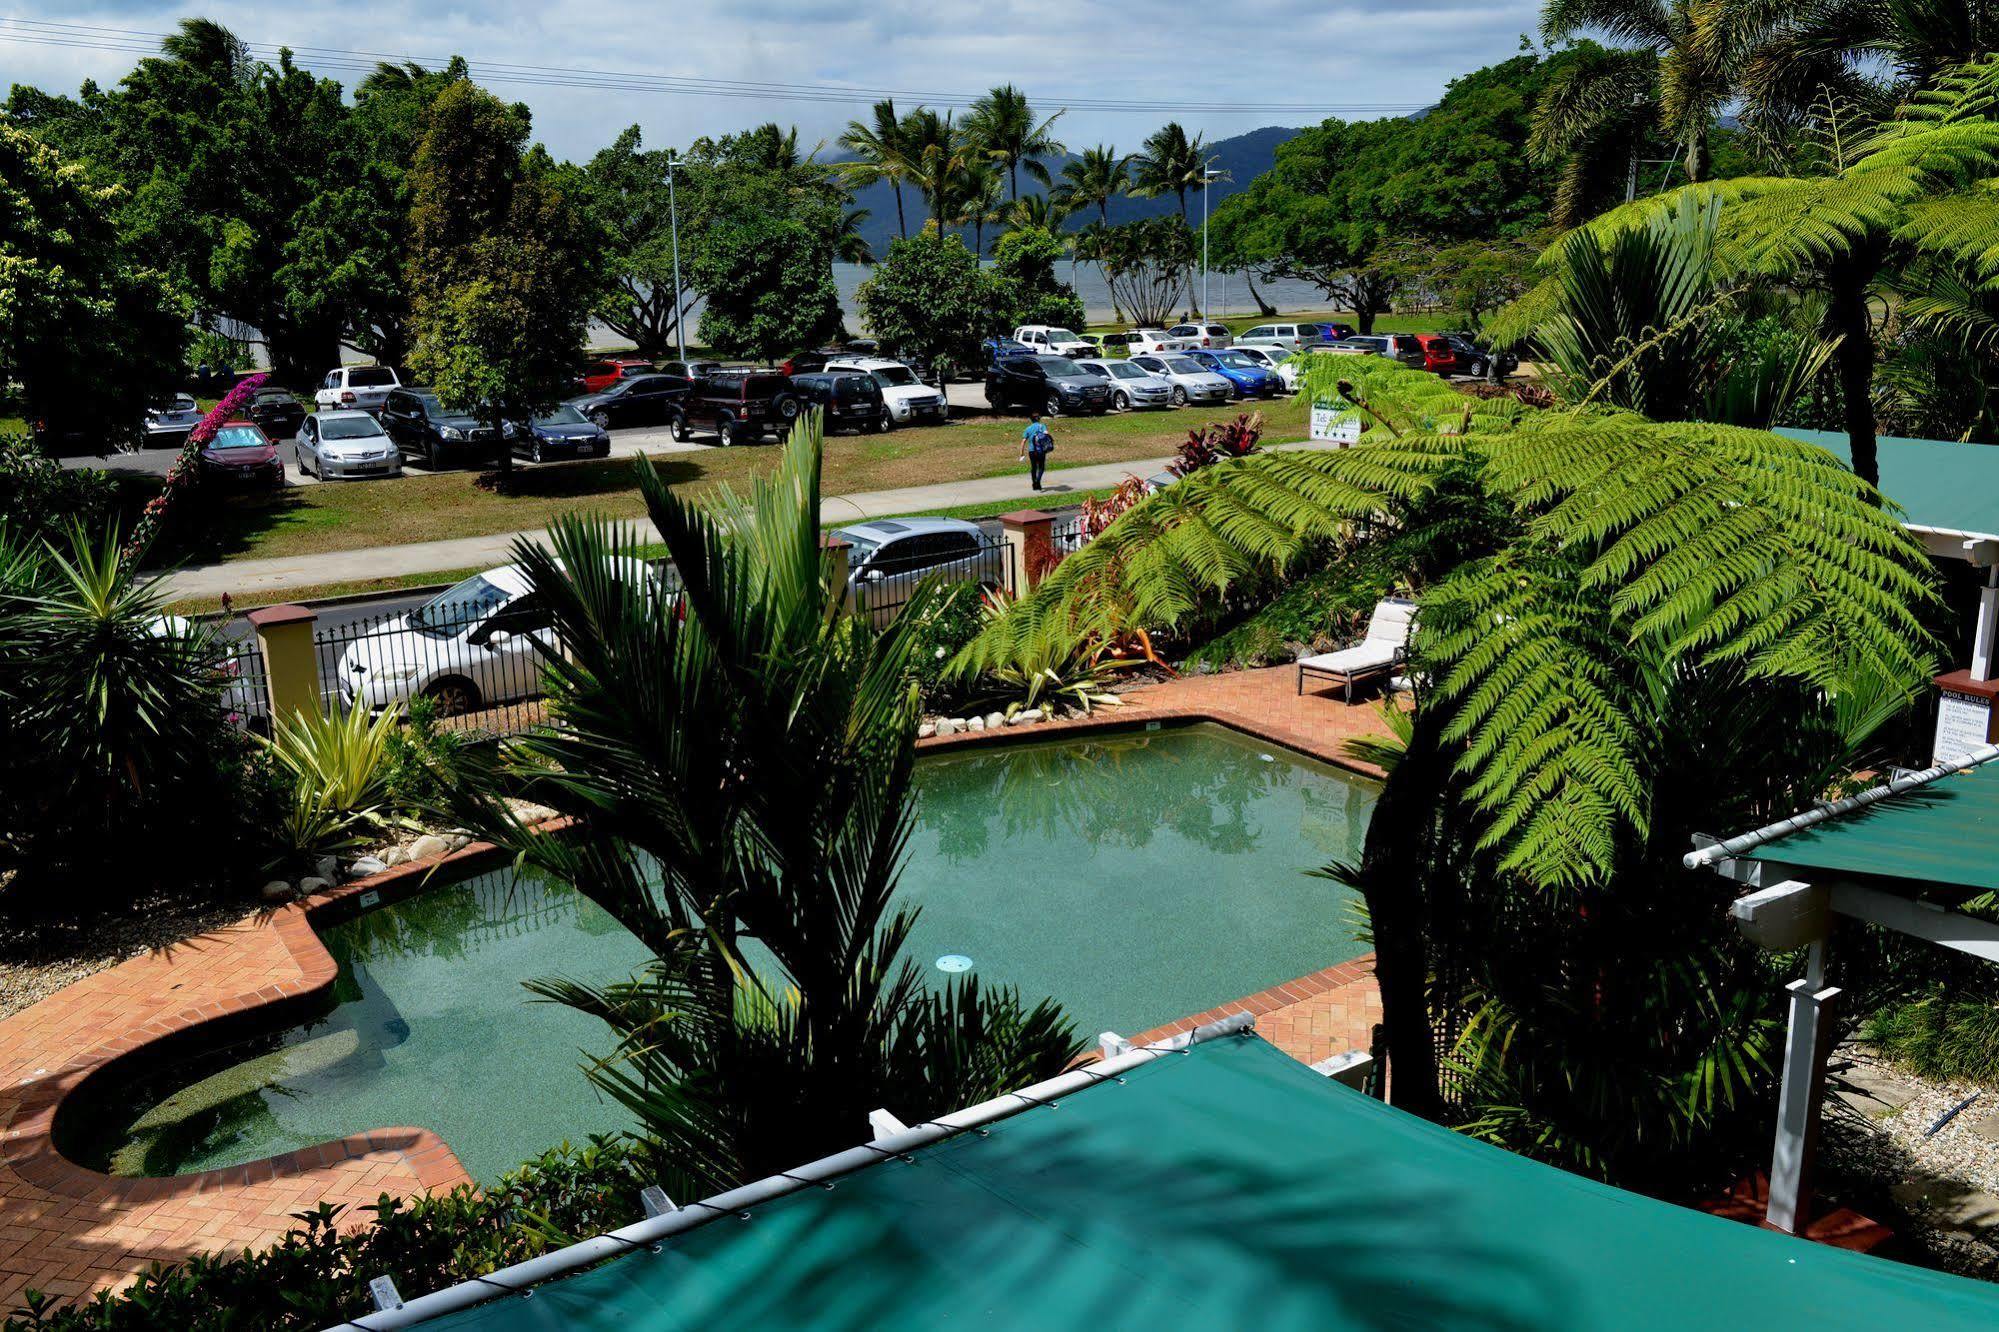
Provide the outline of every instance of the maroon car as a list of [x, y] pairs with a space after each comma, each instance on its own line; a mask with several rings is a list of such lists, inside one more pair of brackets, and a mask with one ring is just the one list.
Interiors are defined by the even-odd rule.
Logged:
[[222, 425], [200, 454], [200, 481], [205, 486], [236, 489], [269, 489], [284, 485], [284, 467], [272, 442], [254, 422], [237, 418]]

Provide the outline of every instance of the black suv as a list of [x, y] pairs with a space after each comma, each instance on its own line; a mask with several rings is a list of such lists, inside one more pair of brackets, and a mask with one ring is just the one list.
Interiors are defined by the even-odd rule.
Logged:
[[397, 388], [388, 393], [377, 416], [405, 462], [419, 462], [432, 471], [455, 464], [495, 462], [501, 447], [501, 434], [469, 413], [444, 405], [436, 393], [422, 388]]
[[671, 374], [647, 374], [619, 381], [603, 391], [570, 399], [567, 404], [600, 428], [607, 430], [621, 426], [671, 423], [676, 417], [681, 403], [694, 387], [690, 379]]
[[305, 408], [293, 394], [283, 389], [267, 388], [256, 391], [243, 414], [258, 425], [271, 440], [293, 438], [303, 424], [306, 414]]
[[984, 393], [989, 404], [997, 410], [1010, 406], [1052, 415], [1086, 413], [1100, 415], [1110, 410], [1113, 392], [1108, 381], [1086, 372], [1065, 357], [1038, 355], [1016, 355], [999, 358], [988, 368]]
[[679, 401], [670, 423], [674, 440], [685, 442], [695, 430], [712, 431], [723, 445], [758, 442], [767, 435], [782, 436], [801, 411], [801, 400], [790, 379], [774, 372], [718, 372], [696, 380], [691, 391]]
[[890, 412], [878, 384], [871, 375], [858, 372], [795, 373], [790, 377], [797, 399], [804, 408], [817, 407], [823, 411], [825, 430], [887, 431], [891, 426]]

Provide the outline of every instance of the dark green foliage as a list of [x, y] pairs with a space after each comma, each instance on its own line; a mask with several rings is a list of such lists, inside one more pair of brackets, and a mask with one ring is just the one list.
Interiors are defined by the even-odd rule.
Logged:
[[[663, 357], [679, 329], [679, 311], [674, 307], [675, 279], [672, 222], [679, 195], [668, 198], [667, 165], [671, 149], [643, 149], [640, 128], [633, 124], [583, 166], [582, 179], [587, 201], [607, 244], [609, 285], [594, 313], [642, 354]], [[694, 232], [687, 232], [689, 247], [682, 256], [680, 278], [685, 282]]]
[[979, 343], [992, 313], [989, 283], [961, 239], [928, 231], [894, 242], [857, 293], [865, 322], [885, 346], [962, 368], [980, 365]]
[[842, 316], [831, 268], [838, 217], [772, 216], [758, 199], [747, 193], [736, 197], [740, 205], [709, 221], [689, 274], [706, 299], [698, 328], [701, 341], [722, 354], [772, 362], [798, 349], [817, 345], [839, 333]]
[[439, 728], [434, 701], [420, 696], [409, 703], [404, 725], [389, 736], [385, 782], [391, 809], [400, 811], [427, 812], [440, 809], [446, 804], [443, 777], [465, 744], [461, 733]]
[[1924, 1077], [1999, 1087], [1999, 996], [1995, 996], [1988, 977], [1980, 983], [1958, 987], [1938, 987], [1915, 999], [1885, 1007], [1874, 1014], [1863, 1027], [1863, 1036], [1891, 1058]]
[[199, 1256], [182, 1263], [154, 1266], [123, 1292], [67, 1305], [33, 1296], [6, 1322], [6, 1332], [161, 1332], [275, 1332], [322, 1327], [373, 1311], [367, 1283], [375, 1276], [391, 1274], [405, 1296], [414, 1296], [525, 1260], [571, 1241], [637, 1221], [642, 1214], [639, 1191], [652, 1181], [638, 1169], [628, 1147], [595, 1137], [580, 1149], [564, 1143], [505, 1176], [497, 1186], [478, 1192], [462, 1186], [447, 1193], [403, 1201], [389, 1196], [360, 1209], [372, 1218], [358, 1229], [338, 1230], [342, 1209], [324, 1204], [293, 1216], [300, 1224], [268, 1250]]
[[31, 435], [0, 432], [0, 527], [10, 528], [16, 539], [25, 541], [54, 536], [71, 523], [87, 531], [99, 530], [117, 501], [117, 485], [100, 470], [63, 468]]
[[1021, 226], [1010, 229], [993, 247], [993, 263], [987, 276], [993, 290], [994, 317], [988, 331], [994, 334], [1026, 324], [1041, 323], [1079, 329], [1086, 323], [1084, 305], [1071, 286], [1057, 276], [1055, 264], [1067, 254], [1066, 246], [1049, 231], [1039, 227]]
[[937, 711], [939, 702], [954, 697], [960, 692], [947, 677], [947, 664], [960, 650], [977, 636], [985, 621], [981, 594], [975, 584], [956, 584], [940, 591], [936, 601], [911, 623], [911, 631], [915, 639], [912, 649], [912, 676], [929, 711]]

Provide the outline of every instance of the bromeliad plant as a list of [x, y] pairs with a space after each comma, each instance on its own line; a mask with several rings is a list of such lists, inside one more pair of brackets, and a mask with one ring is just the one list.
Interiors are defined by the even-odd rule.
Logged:
[[[869, 1111], [882, 1106], [911, 1121], [990, 1096], [1066, 1067], [1080, 1046], [1057, 1008], [967, 980], [930, 990], [903, 951], [914, 914], [897, 903], [897, 885], [913, 815], [914, 740], [921, 709], [911, 675], [933, 589], [926, 589], [883, 631], [843, 612], [818, 539], [821, 433], [816, 417], [795, 428], [780, 466], [744, 495], [690, 503], [642, 463], [640, 489], [684, 586], [669, 613], [654, 590], [629, 581], [630, 541], [606, 523], [567, 518], [551, 529], [549, 547], [522, 542], [515, 552], [566, 649], [544, 663], [549, 722], [493, 758], [462, 754], [451, 784], [458, 819], [601, 904], [653, 953], [631, 980], [599, 987], [555, 978], [533, 983], [536, 994], [602, 1017], [617, 1041], [587, 1074], [636, 1116], [649, 1169], [675, 1196], [700, 1196], [867, 1139]], [[570, 835], [540, 837], [519, 823], [502, 796], [519, 795], [574, 819]]]
[[1071, 707], [1086, 713], [1098, 706], [1118, 706], [1121, 700], [1108, 690], [1119, 674], [1139, 663], [1114, 655], [1114, 644], [1053, 618], [1014, 618], [1015, 596], [999, 588], [985, 594], [985, 626], [979, 637], [965, 647], [951, 663], [949, 671], [975, 693], [984, 687], [1009, 716], [1026, 709]]

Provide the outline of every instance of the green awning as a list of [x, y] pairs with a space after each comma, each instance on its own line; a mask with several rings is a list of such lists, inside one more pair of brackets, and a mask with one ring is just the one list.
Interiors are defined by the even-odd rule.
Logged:
[[[1904, 510], [1904, 522], [1912, 528], [1999, 538], [1999, 448], [1984, 444], [1892, 437], [1879, 439], [1880, 490]], [[1845, 433], [1784, 427], [1774, 433], [1825, 448], [1850, 465], [1850, 447]]]
[[728, 1216], [592, 1271], [425, 1325], [482, 1332], [662, 1332], [666, 1329], [1015, 1327], [1036, 1329], [1456, 1327], [1538, 1329], [1701, 1327], [1989, 1329], [1999, 1325], [1999, 1287], [1825, 1248], [1618, 1191], [1470, 1140], [1392, 1109], [1320, 1077], [1253, 1036], [1229, 1036], [1144, 1065], [1125, 1077], [938, 1145], [758, 1208], [747, 1221]]
[[1999, 891], [1999, 763], [1987, 762], [1963, 771], [1945, 774], [1860, 808], [1795, 831], [1782, 831], [1780, 826], [1734, 839], [1704, 854], [1732, 851], [1733, 858], [1768, 862], [1813, 871], [1866, 880], [1885, 890], [1907, 892], [1929, 885]]

